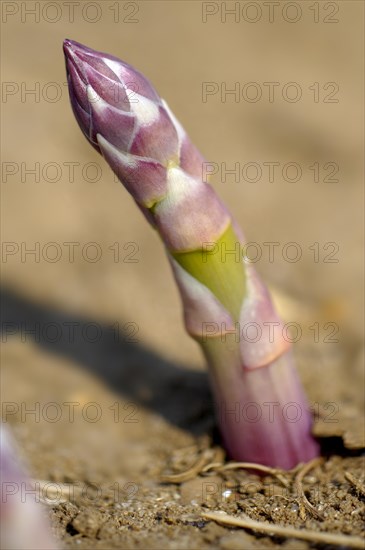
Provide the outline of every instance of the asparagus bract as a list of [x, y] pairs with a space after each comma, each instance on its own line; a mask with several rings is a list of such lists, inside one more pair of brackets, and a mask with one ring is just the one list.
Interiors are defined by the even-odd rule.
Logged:
[[64, 45], [70, 97], [73, 111], [83, 133], [96, 150], [103, 156], [162, 239], [182, 298], [185, 325], [188, 332], [201, 346], [209, 365], [219, 422], [226, 448], [233, 459], [289, 468], [316, 456], [319, 447], [310, 434], [311, 420], [306, 399], [293, 366], [289, 342], [284, 337], [283, 325], [274, 308], [268, 292], [250, 263], [232, 253], [237, 243], [244, 247], [244, 238], [237, 224], [210, 185], [202, 180], [203, 158], [169, 108], [142, 74], [116, 57], [92, 50], [72, 40], [65, 40]]

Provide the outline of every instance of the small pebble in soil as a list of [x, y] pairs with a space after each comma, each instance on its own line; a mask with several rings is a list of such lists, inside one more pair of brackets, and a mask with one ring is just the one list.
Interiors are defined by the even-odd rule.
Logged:
[[181, 485], [180, 490], [182, 504], [186, 505], [191, 504], [195, 506], [212, 502], [222, 501], [222, 495], [225, 489], [224, 483], [220, 477], [216, 476], [212, 476], [208, 478], [197, 478], [187, 481]]

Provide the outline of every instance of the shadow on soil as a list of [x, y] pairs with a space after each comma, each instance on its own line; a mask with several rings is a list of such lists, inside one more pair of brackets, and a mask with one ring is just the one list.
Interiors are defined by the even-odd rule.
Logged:
[[1, 303], [1, 323], [2, 341], [5, 342], [15, 334], [20, 335], [24, 341], [31, 339], [39, 346], [54, 354], [72, 359], [78, 363], [111, 387], [113, 391], [161, 415], [171, 423], [196, 435], [211, 432], [214, 426], [214, 414], [207, 373], [194, 371], [183, 366], [168, 361], [134, 340], [138, 335], [132, 335], [136, 327], [127, 324], [124, 332], [95, 320], [76, 316], [35, 303], [7, 289], [2, 289], [0, 293]]

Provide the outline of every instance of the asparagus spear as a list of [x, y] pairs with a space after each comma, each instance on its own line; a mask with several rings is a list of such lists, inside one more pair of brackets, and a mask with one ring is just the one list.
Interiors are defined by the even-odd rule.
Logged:
[[32, 485], [25, 469], [19, 458], [18, 451], [12, 437], [3, 423], [0, 430], [0, 471], [1, 477], [0, 528], [0, 541], [2, 550], [31, 550], [36, 548], [40, 550], [57, 550], [59, 547], [52, 535], [50, 526], [42, 506], [39, 502], [39, 496], [36, 489]]
[[70, 99], [74, 114], [81, 129], [92, 146], [103, 156], [162, 239], [181, 295], [187, 332], [199, 343], [208, 362], [220, 428], [226, 448], [233, 459], [289, 469], [298, 463], [310, 460], [318, 454], [318, 445], [311, 435], [311, 417], [306, 399], [295, 370], [289, 343], [266, 288], [253, 267], [237, 249], [244, 250], [244, 236], [229, 212], [209, 184], [202, 180], [203, 158], [169, 108], [144, 76], [128, 64], [111, 55], [99, 52], [68, 39], [64, 43]]

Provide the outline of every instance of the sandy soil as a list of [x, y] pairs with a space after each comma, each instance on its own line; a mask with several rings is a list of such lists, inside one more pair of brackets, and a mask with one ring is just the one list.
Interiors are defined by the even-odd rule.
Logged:
[[[221, 510], [235, 516], [326, 533], [360, 536], [364, 518], [363, 279], [363, 3], [355, 2], [318, 3], [318, 23], [307, 1], [296, 2], [303, 12], [297, 23], [288, 23], [283, 17], [284, 1], [271, 24], [265, 11], [258, 22], [223, 20], [221, 11], [202, 22], [202, 2], [104, 2], [96, 2], [102, 11], [99, 21], [91, 23], [93, 12], [76, 11], [72, 21], [63, 2], [59, 21], [51, 22], [54, 12], [40, 12], [38, 22], [24, 12], [4, 15], [2, 20], [3, 80], [8, 83], [2, 105], [3, 154], [2, 239], [6, 247], [2, 271], [2, 321], [8, 324], [3, 337], [1, 374], [3, 419], [9, 424], [38, 487], [56, 537], [63, 548], [219, 548], [233, 550], [256, 548], [319, 549], [322, 545], [225, 526], [202, 517], [203, 512]], [[303, 477], [303, 490], [313, 508], [306, 508], [296, 482], [297, 472], [261, 477], [245, 470], [202, 470], [212, 460], [226, 461], [216, 429], [206, 369], [198, 348], [184, 333], [178, 294], [160, 243], [122, 187], [83, 138], [74, 121], [68, 102], [61, 45], [65, 36], [120, 56], [143, 71], [167, 100], [206, 157], [218, 165], [213, 185], [234, 213], [248, 237], [263, 253], [256, 266], [270, 287], [284, 320], [301, 324], [302, 336], [294, 348], [299, 371], [315, 414], [314, 432], [323, 447], [323, 460]], [[265, 97], [256, 103], [221, 98], [222, 88], [235, 86], [255, 81], [266, 94], [265, 82], [279, 82], [278, 95], [272, 103]], [[296, 82], [303, 94], [299, 102], [286, 101], [280, 94], [287, 82]], [[241, 170], [249, 162], [259, 163], [263, 176], [255, 183], [244, 178]], [[283, 167], [291, 162], [300, 166], [303, 175], [297, 182], [287, 181]], [[223, 177], [223, 163], [241, 165], [239, 181]], [[289, 242], [295, 242], [303, 254], [297, 262], [288, 261], [284, 253]], [[206, 82], [216, 83], [219, 92], [203, 101], [202, 90]], [[263, 163], [280, 162], [273, 183]], [[49, 243], [55, 243], [62, 254], [57, 261], [51, 261]], [[99, 261], [90, 261], [92, 242], [102, 251]], [[164, 476], [186, 472], [185, 481], [171, 482]], [[269, 258], [267, 242], [278, 243], [273, 261]], [[77, 243], [74, 260], [69, 256], [69, 242]], [[338, 87], [335, 104], [324, 101]], [[337, 168], [337, 183], [326, 177]], [[119, 21], [114, 20], [116, 5], [120, 6]], [[77, 163], [72, 178], [68, 163]], [[318, 323], [318, 338], [314, 338], [313, 323]], [[39, 256], [25, 254], [32, 247]], [[317, 83], [319, 100], [313, 101]], [[324, 17], [339, 19], [329, 24]], [[59, 90], [57, 101], [49, 99]], [[76, 328], [70, 338], [70, 323]]]

